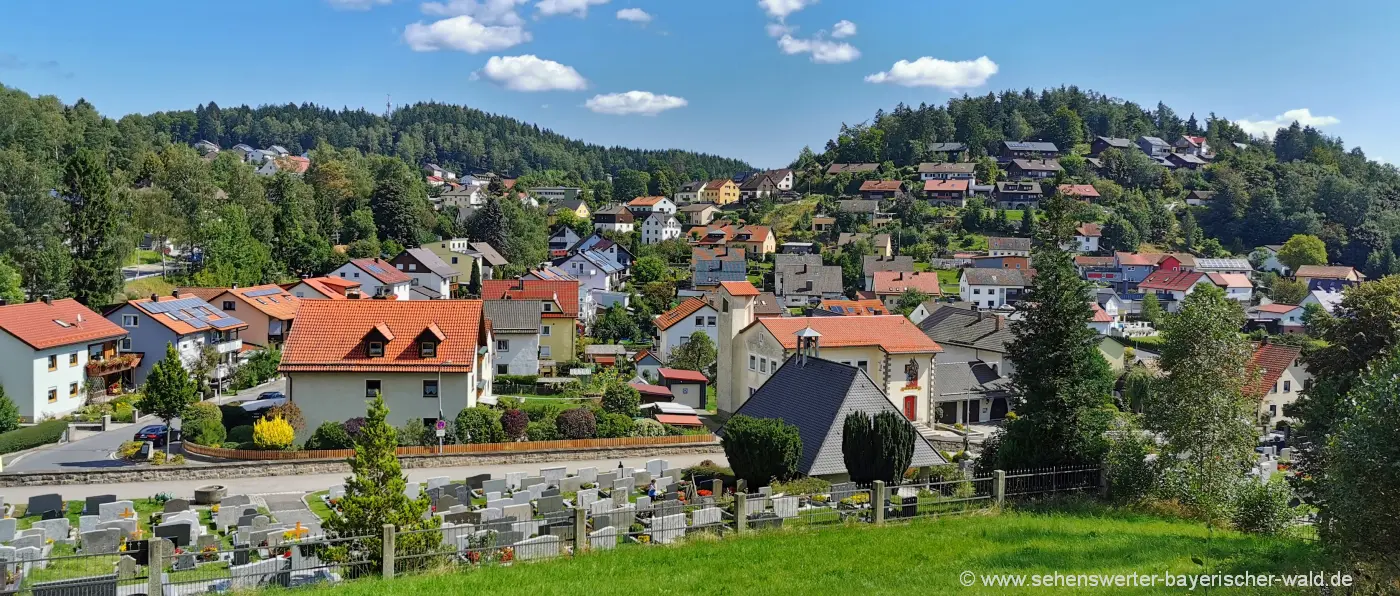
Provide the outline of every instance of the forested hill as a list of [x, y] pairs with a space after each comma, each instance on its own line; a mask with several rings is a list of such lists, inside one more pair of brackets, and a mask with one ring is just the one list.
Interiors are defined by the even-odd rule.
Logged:
[[[1394, 166], [1368, 160], [1360, 148], [1346, 149], [1342, 140], [1296, 123], [1277, 131], [1270, 140], [1253, 138], [1231, 121], [1211, 114], [1202, 119], [1191, 113], [1185, 118], [1160, 102], [1153, 109], [1072, 86], [1035, 92], [1030, 90], [954, 98], [944, 105], [898, 106], [856, 126], [844, 125], [819, 154], [805, 148], [793, 166], [818, 181], [825, 163], [883, 163], [879, 176], [912, 174], [911, 165], [934, 159], [929, 142], [967, 142], [973, 158], [995, 154], [1001, 140], [1045, 140], [1076, 153], [1061, 159], [1067, 181], [1095, 184], [1111, 211], [1110, 222], [1121, 216], [1133, 228], [1128, 236], [1207, 254], [1247, 254], [1260, 245], [1282, 243], [1295, 234], [1313, 234], [1325, 240], [1330, 261], [1360, 267], [1369, 275], [1400, 273], [1400, 175]], [[1104, 152], [1102, 169], [1091, 168], [1084, 157], [1095, 135], [1135, 139], [1140, 135], [1157, 136], [1171, 144], [1182, 135], [1205, 136], [1216, 157], [1204, 169], [1167, 171], [1138, 150]], [[1170, 212], [1164, 208], [1194, 190], [1217, 191], [1209, 206]], [[811, 189], [832, 192], [842, 181], [825, 176], [825, 186]]]
[[[355, 148], [365, 153], [396, 156], [411, 164], [433, 162], [455, 172], [493, 172], [508, 176], [553, 170], [576, 173], [584, 181], [602, 179], [623, 169], [648, 170], [654, 161], [688, 177], [725, 176], [754, 169], [744, 161], [680, 150], [649, 150], [602, 146], [571, 139], [532, 124], [462, 106], [425, 102], [396, 109], [388, 118], [363, 110], [335, 110], [312, 104], [222, 108], [211, 102], [191, 110], [129, 115], [116, 120], [101, 117], [91, 104], [81, 100], [69, 107], [50, 97], [33, 98], [13, 88], [0, 90], [0, 118], [27, 117], [29, 121], [0, 129], [0, 146], [49, 142], [71, 132], [62, 120], [72, 120], [72, 112], [80, 112], [88, 128], [117, 149], [114, 166], [168, 142], [187, 145], [205, 138], [225, 148], [242, 142], [259, 149], [279, 143], [297, 155], [324, 143], [340, 149]], [[19, 134], [26, 138], [5, 138]]]

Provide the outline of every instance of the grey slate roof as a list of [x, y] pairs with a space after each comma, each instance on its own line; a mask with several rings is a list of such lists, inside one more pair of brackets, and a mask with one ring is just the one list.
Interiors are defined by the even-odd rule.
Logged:
[[450, 279], [458, 277], [459, 273], [429, 249], [418, 247], [420, 248], [411, 248], [406, 250], [410, 255], [425, 267], [438, 276], [444, 279]]
[[1023, 274], [1025, 270], [1015, 269], [971, 268], [962, 270], [968, 285], [975, 285], [1016, 286], [1025, 287], [1029, 285], [1029, 278]]
[[542, 306], [542, 301], [536, 300], [488, 300], [483, 302], [483, 314], [491, 321], [492, 329], [496, 332], [538, 333], [540, 329]]
[[932, 152], [965, 151], [967, 148], [966, 144], [958, 142], [930, 142], [927, 149]]
[[772, 292], [763, 292], [755, 299], [754, 308], [754, 314], [756, 317], [763, 316], [783, 316], [788, 313]]
[[918, 164], [918, 173], [971, 173], [975, 172], [975, 163], [930, 163], [927, 162]]
[[[841, 267], [836, 265], [827, 266], [819, 265], [796, 264], [790, 265], [775, 266], [775, 283], [778, 287], [782, 287], [785, 295], [795, 294], [800, 295], [839, 294], [844, 290]], [[781, 278], [781, 282], [776, 281]]]
[[915, 264], [913, 257], [909, 256], [895, 256], [887, 259], [879, 255], [863, 255], [862, 260], [862, 268], [863, 274], [869, 276], [877, 272], [913, 272]]
[[980, 361], [935, 363], [933, 394], [935, 400], [957, 396], [968, 396], [961, 399], [968, 399], [975, 395], [990, 397], [1006, 396], [1010, 380], [1003, 378], [986, 363]]
[[492, 266], [503, 266], [510, 262], [505, 258], [493, 247], [489, 243], [483, 242], [471, 242], [469, 245], [473, 251], [479, 253], [486, 262]]
[[880, 201], [874, 200], [840, 200], [838, 203], [838, 208], [841, 212], [852, 213], [872, 213], [878, 210], [880, 205]]
[[1004, 354], [1013, 337], [1008, 324], [1003, 321], [1000, 331], [996, 329], [996, 316], [953, 307], [946, 306], [935, 310], [918, 325], [933, 340], [942, 344], [966, 347]]
[[[803, 448], [798, 467], [800, 473], [811, 475], [841, 474], [846, 472], [841, 449], [842, 431], [846, 414], [861, 410], [871, 416], [887, 411], [902, 415], [868, 375], [858, 368], [818, 358], [808, 358], [800, 362], [797, 355], [793, 355], [736, 411], [735, 415], [780, 419], [798, 428]], [[916, 435], [913, 458], [910, 465], [916, 467], [946, 464], [946, 460], [920, 435]]]
[[774, 255], [774, 263], [775, 267], [779, 266], [808, 264], [809, 265], [822, 265], [822, 257], [820, 254], [808, 253], [781, 253]]
[[1050, 142], [1026, 141], [1003, 141], [1004, 146], [1009, 149], [1017, 151], [1056, 152], [1059, 150], [1054, 143]]
[[1030, 251], [1032, 247], [1032, 243], [1029, 238], [1007, 237], [987, 237], [989, 250], [1005, 250]]
[[1107, 137], [1101, 136], [1097, 138], [1112, 147], [1123, 149], [1131, 148], [1133, 145], [1132, 139], [1113, 137]]

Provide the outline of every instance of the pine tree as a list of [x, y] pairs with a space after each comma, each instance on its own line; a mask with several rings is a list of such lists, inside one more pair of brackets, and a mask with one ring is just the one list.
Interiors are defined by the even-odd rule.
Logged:
[[118, 243], [119, 230], [110, 178], [106, 168], [96, 153], [88, 150], [78, 150], [65, 166], [65, 187], [71, 202], [68, 224], [70, 245], [73, 251], [73, 267], [70, 281], [71, 293], [81, 303], [91, 306], [107, 305], [121, 286], [121, 256]]
[[1182, 246], [1184, 250], [1191, 251], [1199, 242], [1201, 233], [1191, 207], [1186, 207], [1185, 212], [1180, 229], [1182, 238]]
[[8, 432], [19, 428], [20, 420], [20, 414], [16, 405], [6, 394], [2, 386], [0, 389], [0, 433]]
[[381, 241], [392, 240], [403, 246], [415, 246], [419, 244], [421, 227], [420, 222], [420, 203], [425, 202], [421, 189], [401, 161], [377, 183], [371, 196], [371, 206], [378, 231], [378, 236]]
[[1024, 301], [1026, 318], [1011, 327], [1014, 339], [1008, 346], [1008, 357], [1016, 366], [1010, 378], [1018, 398], [1017, 416], [986, 447], [992, 457], [982, 456], [983, 465], [1005, 469], [1098, 462], [1106, 447], [1104, 436], [1112, 417], [1111, 394], [1113, 375], [1097, 347], [1097, 334], [1085, 324], [1092, 316], [1089, 284], [1080, 278], [1069, 253], [1060, 247], [1071, 239], [1075, 222], [1069, 218], [1069, 200], [1058, 194], [1049, 200], [1033, 257], [1036, 273]]
[[480, 264], [474, 259], [470, 260], [471, 274], [468, 287], [468, 292], [471, 297], [480, 297], [482, 289], [482, 273]]
[[480, 242], [485, 242], [500, 251], [509, 244], [508, 227], [503, 208], [498, 199], [492, 198], [471, 218], [470, 232], [473, 239]]
[[136, 410], [153, 414], [162, 419], [167, 427], [165, 451], [169, 452], [169, 429], [172, 421], [180, 417], [195, 400], [197, 384], [185, 367], [179, 353], [173, 344], [167, 343], [167, 349], [163, 359], [154, 365], [147, 377], [142, 398], [135, 404]]
[[[339, 502], [340, 512], [326, 521], [325, 528], [338, 537], [347, 538], [362, 537], [352, 543], [331, 549], [330, 559], [340, 561], [369, 561], [368, 569], [379, 570], [382, 564], [381, 538], [383, 525], [392, 524], [400, 534], [396, 539], [396, 548], [401, 552], [425, 553], [433, 552], [441, 541], [441, 533], [435, 532], [401, 533], [440, 527], [441, 517], [426, 516], [431, 502], [425, 492], [411, 498], [405, 494], [407, 483], [396, 454], [397, 438], [395, 428], [387, 422], [389, 411], [381, 395], [377, 394], [369, 405], [365, 423], [355, 437], [354, 455], [348, 461], [352, 474], [345, 482], [345, 494]], [[425, 560], [411, 565], [419, 567], [428, 565]]]
[[1030, 238], [1034, 236], [1034, 227], [1036, 215], [1034, 208], [1029, 207], [1024, 211], [1020, 226], [1020, 233], [1022, 237]]
[[843, 422], [842, 443], [842, 452], [844, 465], [852, 482], [863, 483], [872, 482], [875, 478], [875, 441], [873, 436], [870, 417], [862, 410], [848, 413]]

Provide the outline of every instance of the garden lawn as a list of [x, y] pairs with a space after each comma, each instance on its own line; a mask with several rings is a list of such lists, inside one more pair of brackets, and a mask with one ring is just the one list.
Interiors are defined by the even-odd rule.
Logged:
[[[1044, 588], [963, 588], [958, 577], [965, 569], [978, 573], [1066, 574], [1199, 573], [1192, 557], [1203, 557], [1215, 573], [1245, 572], [1289, 574], [1328, 569], [1314, 544], [1293, 538], [1264, 538], [1217, 530], [1208, 556], [1205, 529], [1198, 523], [1109, 510], [1095, 504], [1079, 504], [1072, 513], [1005, 513], [997, 515], [952, 516], [876, 527], [866, 525], [762, 532], [741, 538], [695, 538], [680, 546], [623, 546], [616, 550], [550, 561], [464, 571], [446, 571], [386, 580], [369, 580], [313, 589], [307, 593], [377, 596], [480, 593], [579, 594], [582, 587], [606, 582], [605, 592], [615, 594], [814, 594], [841, 591], [877, 594], [1045, 593]], [[1182, 593], [1181, 588], [1114, 588], [1096, 593]]]

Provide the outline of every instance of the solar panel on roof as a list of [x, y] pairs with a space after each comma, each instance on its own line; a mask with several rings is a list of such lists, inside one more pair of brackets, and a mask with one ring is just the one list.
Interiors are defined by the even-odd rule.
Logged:
[[377, 266], [378, 265], [369, 264], [365, 266], [367, 270], [373, 273], [384, 273], [383, 269]]
[[279, 288], [269, 288], [245, 293], [245, 296], [250, 297], [259, 297], [279, 294], [283, 291]]

